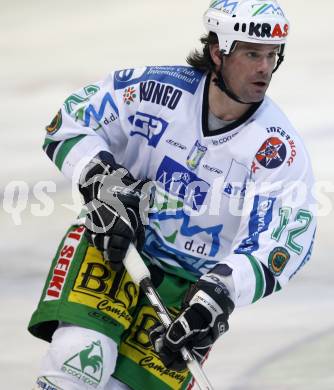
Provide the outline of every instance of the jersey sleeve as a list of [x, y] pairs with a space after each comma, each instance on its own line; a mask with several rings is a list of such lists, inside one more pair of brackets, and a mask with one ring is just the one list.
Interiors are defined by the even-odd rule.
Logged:
[[260, 169], [249, 182], [247, 187], [240, 225], [232, 246], [233, 250], [222, 262], [228, 264], [233, 270], [232, 274], [235, 287], [235, 302], [237, 307], [250, 304], [279, 290], [307, 263], [311, 255], [316, 229], [316, 203], [312, 195], [312, 191], [314, 180], [309, 158], [305, 150], [299, 144], [298, 157], [289, 165], [285, 163], [275, 169]]
[[71, 179], [75, 182], [78, 182], [82, 170], [87, 163], [101, 151], [107, 151], [112, 153], [113, 149], [122, 149], [126, 143], [126, 138], [122, 135], [119, 117], [119, 111], [113, 88], [113, 76], [112, 74], [104, 80], [91, 85], [89, 85], [74, 93], [66, 99], [63, 105], [49, 126], [46, 127], [46, 136], [43, 148], [47, 155], [65, 176]]

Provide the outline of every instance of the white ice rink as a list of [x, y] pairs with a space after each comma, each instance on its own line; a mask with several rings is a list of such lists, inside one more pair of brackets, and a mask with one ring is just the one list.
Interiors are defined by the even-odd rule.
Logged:
[[[198, 39], [203, 33], [201, 17], [209, 1], [151, 0], [98, 0], [94, 1], [0, 0], [0, 127], [1, 135], [0, 158], [0, 194], [1, 198], [0, 263], [0, 390], [31, 390], [38, 365], [47, 344], [29, 335], [26, 326], [35, 307], [52, 257], [65, 229], [75, 216], [74, 212], [62, 205], [72, 203], [71, 187], [41, 151], [45, 125], [49, 123], [66, 97], [75, 89], [104, 77], [109, 70], [144, 65], [185, 64], [184, 58], [190, 50], [199, 46]], [[312, 260], [285, 290], [250, 307], [236, 310], [231, 317], [230, 330], [217, 344], [205, 368], [216, 390], [334, 390], [334, 212], [334, 115], [332, 97], [334, 82], [334, 0], [313, 1], [307, 0], [281, 0], [292, 25], [286, 60], [273, 79], [269, 94], [282, 107], [303, 137], [311, 156], [320, 191], [319, 224], [317, 240]], [[49, 194], [49, 209], [43, 209], [44, 203], [37, 199], [38, 182], [55, 181], [57, 191]], [[15, 202], [16, 215], [10, 213], [11, 202], [3, 202], [4, 194], [10, 192], [14, 180], [22, 189], [20, 202]], [[36, 217], [36, 213], [49, 215]], [[28, 199], [23, 198], [28, 190]]]

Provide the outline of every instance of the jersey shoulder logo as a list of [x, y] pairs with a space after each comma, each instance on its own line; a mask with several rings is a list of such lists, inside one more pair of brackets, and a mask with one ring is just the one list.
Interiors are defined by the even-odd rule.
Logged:
[[260, 165], [268, 169], [273, 169], [278, 167], [283, 164], [287, 155], [287, 150], [285, 145], [283, 141], [276, 137], [271, 137], [264, 142], [256, 154], [256, 159]]
[[62, 113], [60, 109], [52, 121], [46, 128], [46, 130], [49, 135], [53, 135], [54, 134], [59, 130], [62, 125]]
[[275, 276], [279, 276], [282, 273], [290, 258], [290, 255], [288, 251], [283, 247], [275, 247], [271, 252], [269, 256], [269, 267], [271, 271]]

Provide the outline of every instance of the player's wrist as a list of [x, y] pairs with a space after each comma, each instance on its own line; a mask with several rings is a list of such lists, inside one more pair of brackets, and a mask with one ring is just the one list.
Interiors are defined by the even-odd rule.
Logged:
[[219, 263], [206, 274], [202, 275], [199, 281], [206, 281], [215, 285], [221, 285], [224, 290], [226, 296], [233, 302], [234, 306], [236, 305], [236, 289], [235, 282], [233, 276], [233, 269], [228, 265], [224, 263]]

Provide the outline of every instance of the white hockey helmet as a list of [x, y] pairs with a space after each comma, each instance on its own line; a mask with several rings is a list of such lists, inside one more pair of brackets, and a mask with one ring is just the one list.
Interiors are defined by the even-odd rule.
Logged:
[[204, 22], [207, 32], [213, 32], [217, 34], [220, 49], [226, 55], [230, 54], [234, 47], [236, 41], [264, 44], [272, 44], [281, 45], [281, 55], [282, 55], [289, 31], [289, 23], [285, 16], [283, 11], [276, 0], [213, 0], [204, 15]]

